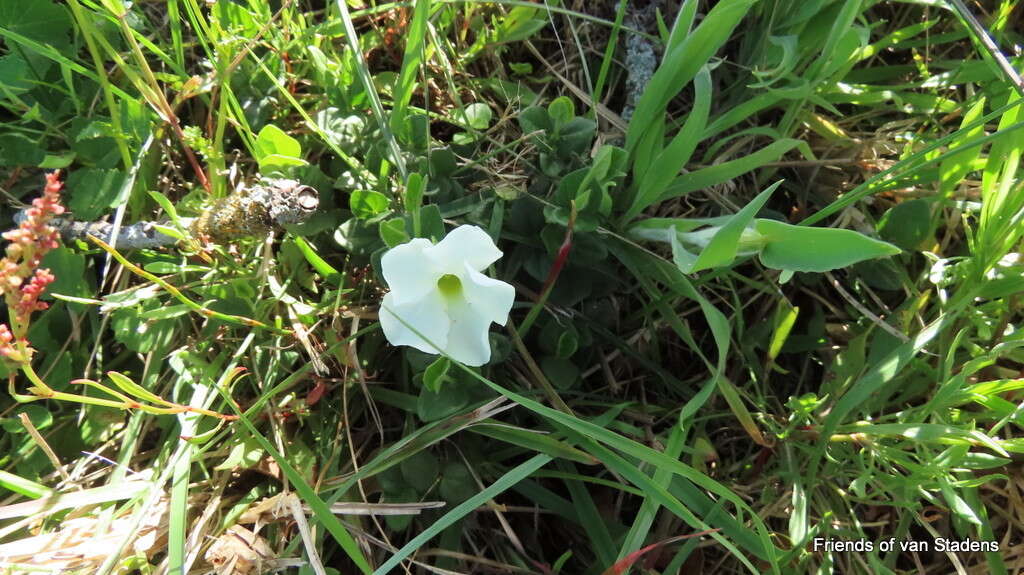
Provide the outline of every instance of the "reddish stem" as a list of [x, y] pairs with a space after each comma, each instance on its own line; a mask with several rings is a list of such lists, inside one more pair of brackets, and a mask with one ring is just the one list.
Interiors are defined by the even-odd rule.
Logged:
[[711, 529], [695, 533], [670, 538], [653, 544], [633, 552], [614, 564], [602, 573], [602, 575], [624, 575], [636, 561], [649, 552], [669, 544], [690, 538], [702, 536], [719, 531], [719, 529]]
[[573, 201], [571, 209], [569, 220], [563, 242], [559, 249], [557, 254], [541, 292], [543, 300], [551, 289], [568, 260], [572, 245], [572, 239], [576, 215], [575, 205]]

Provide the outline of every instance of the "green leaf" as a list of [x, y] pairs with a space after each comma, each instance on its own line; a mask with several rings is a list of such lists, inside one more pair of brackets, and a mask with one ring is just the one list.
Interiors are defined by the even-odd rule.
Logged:
[[[394, 493], [385, 491], [381, 499], [381, 503], [393, 502], [405, 503], [417, 500], [419, 496], [413, 488], [406, 487]], [[411, 515], [386, 515], [385, 520], [388, 528], [395, 532], [403, 532], [411, 523], [414, 517]]]
[[38, 499], [52, 495], [54, 492], [50, 488], [31, 480], [6, 471], [0, 470], [0, 487], [31, 498]]
[[702, 138], [710, 110], [712, 87], [710, 73], [705, 66], [695, 77], [695, 100], [683, 126], [665, 149], [660, 151], [649, 164], [637, 155], [635, 176], [639, 183], [632, 203], [623, 218], [627, 222], [662, 197], [667, 187], [686, 165]]
[[[525, 6], [515, 6], [493, 24], [493, 28], [484, 27], [484, 31], [490, 31], [486, 36], [488, 46], [500, 44], [519, 42], [527, 39], [543, 28], [549, 25], [549, 21], [539, 9]], [[509, 67], [515, 69], [516, 64], [512, 63]]]
[[53, 421], [52, 415], [48, 409], [39, 405], [20, 405], [6, 417], [0, 418], [0, 427], [8, 433], [17, 434], [27, 433], [27, 430], [20, 419], [19, 414], [25, 413], [34, 427], [38, 430], [42, 430], [51, 426]]
[[950, 143], [950, 154], [943, 159], [939, 166], [940, 194], [947, 195], [955, 191], [971, 168], [972, 163], [980, 155], [982, 148], [978, 146], [974, 146], [962, 151], [956, 152], [957, 148], [967, 145], [985, 135], [984, 124], [979, 124], [970, 129], [964, 129], [974, 123], [982, 116], [986, 100], [982, 96], [964, 116], [959, 130], [955, 140]]
[[184, 304], [176, 304], [162, 307], [147, 311], [140, 314], [140, 319], [151, 320], [173, 319], [190, 313], [193, 310], [188, 306]]
[[806, 143], [795, 139], [783, 139], [772, 143], [762, 149], [738, 159], [720, 163], [679, 177], [667, 188], [658, 200], [663, 201], [679, 197], [693, 191], [705, 188], [728, 181], [775, 161], [794, 148], [800, 147], [805, 156], [812, 156]]
[[364, 220], [357, 218], [352, 218], [342, 223], [335, 231], [333, 238], [341, 247], [354, 254], [361, 255], [370, 255], [379, 247], [381, 242], [377, 230]]
[[274, 168], [305, 165], [305, 161], [301, 159], [301, 146], [298, 141], [290, 136], [275, 125], [268, 124], [259, 132], [255, 144], [256, 159], [262, 171], [269, 173]]
[[16, 52], [13, 52], [0, 57], [0, 84], [13, 95], [19, 95], [29, 91], [34, 87], [34, 83], [31, 81], [32, 77], [29, 71], [29, 65], [21, 54]]
[[161, 398], [133, 381], [132, 379], [116, 371], [109, 371], [107, 374], [108, 378], [120, 389], [128, 395], [159, 405], [164, 405], [166, 402]]
[[568, 124], [575, 116], [575, 110], [573, 101], [569, 98], [565, 96], [560, 96], [552, 101], [548, 107], [548, 114], [556, 128]]
[[357, 217], [363, 219], [369, 219], [388, 210], [390, 202], [389, 198], [385, 195], [376, 191], [362, 190], [356, 190], [351, 193], [349, 203], [352, 213]]
[[438, 488], [438, 493], [442, 499], [450, 505], [456, 504], [466, 500], [473, 496], [476, 490], [476, 485], [473, 476], [464, 463], [457, 461], [450, 461], [444, 465], [440, 474], [441, 479]]
[[428, 366], [423, 375], [423, 384], [425, 388], [435, 393], [439, 392], [443, 384], [450, 379], [447, 375], [450, 367], [450, 361], [446, 356], [441, 356]]
[[105, 301], [96, 299], [68, 296], [58, 293], [52, 293], [51, 295], [58, 300], [85, 305], [103, 305]]
[[974, 525], [981, 526], [983, 522], [974, 509], [961, 497], [956, 492], [953, 487], [945, 477], [939, 477], [938, 482], [943, 496], [949, 504], [951, 513]]
[[912, 250], [917, 248], [932, 235], [932, 222], [930, 204], [927, 200], [919, 198], [902, 202], [887, 211], [880, 221], [877, 228], [880, 237], [904, 249]]
[[567, 330], [559, 336], [555, 353], [558, 358], [569, 358], [577, 351], [579, 344], [578, 335], [575, 330]]
[[440, 469], [440, 462], [436, 456], [424, 449], [415, 453], [402, 462], [399, 467], [402, 476], [406, 483], [416, 489], [418, 493], [423, 494], [432, 486], [437, 479]]
[[256, 151], [260, 158], [272, 154], [280, 154], [285, 156], [298, 157], [301, 155], [301, 147], [298, 141], [273, 124], [268, 124], [259, 132], [256, 142]]
[[184, 240], [188, 237], [183, 233], [177, 228], [165, 225], [158, 224], [154, 224], [153, 228], [162, 234], [170, 237], [180, 241]]
[[540, 361], [540, 366], [544, 374], [553, 385], [559, 389], [569, 389], [575, 386], [580, 378], [580, 371], [578, 367], [569, 360], [557, 357], [543, 357]]
[[524, 134], [528, 134], [540, 131], [545, 132], [553, 129], [553, 124], [547, 109], [539, 106], [531, 106], [521, 111], [517, 117], [517, 121]]
[[15, 133], [0, 134], [0, 166], [36, 166], [42, 163], [46, 157], [46, 152], [37, 142], [23, 135]]
[[[75, 117], [71, 124], [71, 132], [73, 139], [69, 143], [80, 164], [97, 168], [112, 168], [118, 164], [119, 155], [117, 151], [116, 140], [118, 136], [110, 122], [105, 119], [90, 120], [84, 117]], [[71, 172], [69, 177], [74, 176], [76, 172]]]
[[735, 386], [725, 377], [718, 378], [718, 387], [719, 391], [734, 414], [742, 427], [754, 441], [758, 444], [766, 447], [770, 445], [764, 438], [752, 415], [747, 408]]
[[270, 173], [286, 169], [290, 167], [296, 167], [308, 165], [306, 161], [300, 158], [279, 154], [270, 154], [260, 158], [258, 162], [262, 171], [266, 173]]
[[627, 229], [627, 233], [630, 238], [639, 241], [654, 241], [669, 242], [670, 235], [692, 231], [704, 226], [720, 226], [727, 222], [731, 216], [727, 215], [710, 218], [648, 218], [634, 223]]
[[603, 184], [625, 175], [625, 171], [628, 163], [628, 156], [624, 149], [611, 145], [603, 145], [596, 153], [591, 165], [589, 177], [595, 181]]
[[404, 218], [393, 218], [379, 223], [379, 233], [381, 238], [389, 248], [406, 243], [411, 239], [406, 231], [406, 226]]
[[101, 4], [112, 14], [116, 17], [120, 18], [125, 16], [127, 12], [126, 0], [101, 0]]
[[469, 431], [537, 452], [543, 453], [555, 458], [578, 462], [587, 465], [593, 465], [599, 462], [595, 458], [565, 442], [554, 438], [549, 434], [502, 423], [483, 423], [469, 427]]
[[427, 182], [427, 178], [417, 172], [413, 172], [408, 175], [404, 196], [404, 200], [405, 208], [414, 213], [418, 211], [422, 205], [422, 201]]
[[389, 118], [390, 130], [400, 138], [405, 140], [409, 139], [410, 123], [406, 122], [408, 104], [415, 89], [415, 84], [423, 63], [424, 58], [425, 38], [431, 6], [430, 0], [416, 0], [414, 6], [413, 17], [403, 36], [405, 44], [405, 50], [399, 75], [396, 79], [393, 91], [394, 106]]
[[829, 32], [822, 43], [820, 51], [805, 73], [806, 77], [820, 80], [825, 78], [843, 64], [849, 57], [850, 48], [842, 45], [852, 30], [851, 26], [861, 11], [861, 2], [857, 0], [840, 3], [840, 10], [824, 14], [828, 20], [820, 22], [819, 27], [831, 25]]
[[66, 187], [70, 196], [66, 204], [76, 219], [86, 221], [96, 219], [105, 214], [114, 206], [125, 180], [125, 173], [115, 170], [86, 168], [73, 171], [67, 178]]
[[749, 87], [754, 88], [766, 88], [785, 77], [796, 66], [799, 46], [799, 36], [795, 35], [773, 36], [768, 36], [768, 42], [779, 49], [768, 48], [768, 61], [776, 65], [772, 68], [763, 70], [757, 69], [752, 70], [752, 74], [761, 81]]
[[115, 338], [131, 350], [142, 353], [146, 353], [169, 342], [175, 335], [175, 320], [147, 321], [142, 319], [141, 313], [161, 307], [161, 300], [151, 298], [145, 300], [140, 304], [142, 309], [127, 307], [118, 309], [111, 314]]
[[772, 220], [760, 219], [755, 222], [756, 229], [763, 237], [766, 244], [760, 254], [761, 263], [769, 268], [802, 272], [823, 272], [844, 267], [865, 260], [896, 255], [901, 249], [891, 244], [873, 239], [851, 230], [797, 226]]
[[[689, 269], [679, 268], [685, 273], [692, 273], [716, 267], [721, 267], [731, 264], [737, 256], [742, 235], [754, 217], [764, 205], [772, 194], [782, 182], [781, 180], [770, 186], [756, 197], [752, 201], [733, 216], [724, 224], [692, 263]], [[673, 258], [677, 259], [676, 252], [679, 246], [678, 242], [673, 242]]]
[[47, 287], [47, 293], [51, 295], [58, 294], [75, 297], [81, 297], [93, 295], [88, 283], [85, 267], [86, 262], [85, 256], [65, 247], [60, 247], [47, 253], [43, 258], [40, 267], [50, 269], [56, 280]]
[[259, 442], [251, 436], [234, 445], [226, 458], [212, 469], [217, 470], [231, 470], [237, 468], [246, 469], [255, 467], [263, 457], [265, 453]]
[[259, 34], [260, 29], [260, 25], [254, 17], [254, 14], [242, 6], [242, 4], [227, 0], [219, 0], [212, 4], [214, 8], [219, 24], [239, 37], [253, 37]]
[[977, 430], [969, 430], [952, 425], [933, 423], [912, 423], [866, 424], [862, 422], [852, 425], [842, 426], [837, 430], [842, 433], [860, 434], [870, 437], [878, 437], [893, 436], [902, 437], [912, 441], [926, 443], [937, 443], [967, 446], [973, 444], [983, 445], [1003, 456], [1009, 455], [998, 441]]
[[443, 221], [439, 207], [435, 203], [422, 207], [421, 214], [421, 223], [422, 227], [421, 234], [416, 237], [423, 237], [435, 241], [440, 241], [446, 234]]
[[[576, 200], [588, 191], [591, 173], [589, 168], [580, 168], [567, 174], [560, 179], [553, 199], [556, 204], [563, 207], [568, 207], [571, 201]], [[564, 225], [566, 222], [560, 222]]]
[[176, 226], [180, 226], [180, 220], [175, 207], [169, 198], [168, 199], [165, 195], [158, 191], [149, 191], [148, 193], [153, 200], [157, 202], [171, 220]]
[[800, 308], [792, 306], [786, 299], [780, 299], [776, 307], [775, 318], [773, 324], [773, 331], [769, 346], [767, 357], [770, 361], [774, 361], [781, 351], [795, 323], [799, 313]]
[[58, 48], [69, 43], [72, 24], [70, 15], [65, 8], [48, 0], [33, 0], [26, 2], [15, 0], [1, 0], [0, 5], [0, 25], [3, 29]]
[[456, 414], [470, 403], [469, 386], [461, 381], [452, 381], [446, 384], [442, 392], [433, 392], [424, 384], [417, 399], [417, 415], [423, 422], [432, 422]]
[[[631, 553], [640, 549], [645, 541], [660, 507], [657, 498], [645, 495], [639, 510], [634, 519], [633, 524], [625, 538], [616, 559], [621, 560]], [[674, 426], [670, 431], [664, 450], [665, 454], [671, 457], [679, 458], [685, 441], [686, 433], [681, 426]], [[672, 474], [667, 469], [656, 469], [652, 481], [663, 489], [667, 488], [671, 485]]]
[[339, 271], [326, 262], [304, 238], [296, 236], [292, 239], [308, 263], [320, 274], [325, 278], [335, 278], [340, 277]]
[[591, 119], [582, 117], [574, 117], [567, 123], [557, 128], [557, 152], [564, 157], [570, 157], [574, 155], [583, 155], [589, 150], [597, 127], [596, 123]]
[[422, 230], [422, 225], [420, 217], [420, 211], [425, 190], [427, 183], [427, 178], [418, 173], [414, 172], [408, 175], [404, 196], [404, 201], [405, 209], [409, 211], [412, 217], [413, 229], [413, 236], [418, 237]]
[[143, 270], [156, 274], [171, 274], [189, 272], [202, 272], [209, 271], [209, 267], [184, 264], [180, 262], [159, 260], [148, 263], [143, 266]]
[[462, 110], [457, 111], [455, 116], [457, 121], [463, 125], [473, 129], [482, 131], [488, 128], [493, 117], [493, 113], [490, 107], [484, 103], [476, 102], [468, 105]]
[[[856, 60], [856, 56], [860, 50], [866, 49], [869, 43], [869, 31], [864, 27], [852, 25], [839, 37], [827, 66], [823, 67], [819, 75], [820, 79], [832, 78], [836, 80], [842, 79]], [[853, 6], [853, 17], [859, 10], [858, 2], [849, 2], [846, 6]], [[819, 63], [823, 59], [819, 59], [814, 63]]]

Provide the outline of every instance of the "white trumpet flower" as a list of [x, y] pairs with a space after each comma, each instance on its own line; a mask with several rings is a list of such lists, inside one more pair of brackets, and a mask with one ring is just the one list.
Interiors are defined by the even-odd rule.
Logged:
[[431, 354], [443, 353], [468, 366], [481, 366], [489, 361], [491, 352], [488, 337], [491, 322], [505, 325], [514, 300], [514, 288], [508, 283], [488, 277], [481, 272], [503, 255], [486, 232], [477, 226], [463, 225], [453, 230], [435, 246], [428, 239], [418, 238], [392, 248], [383, 255], [381, 262], [383, 276], [391, 291], [383, 297], [379, 318], [385, 336], [392, 345], [406, 345]]

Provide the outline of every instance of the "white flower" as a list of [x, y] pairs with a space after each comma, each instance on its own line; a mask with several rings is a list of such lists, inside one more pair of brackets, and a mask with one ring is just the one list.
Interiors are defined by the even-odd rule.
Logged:
[[490, 358], [488, 332], [491, 322], [505, 325], [514, 300], [514, 289], [510, 284], [487, 277], [481, 272], [503, 255], [485, 231], [473, 225], [463, 225], [452, 231], [435, 246], [427, 239], [417, 238], [389, 250], [381, 257], [382, 273], [391, 291], [384, 296], [379, 318], [385, 337], [394, 345], [407, 345], [428, 353], [444, 353], [465, 365], [474, 366], [484, 365]]

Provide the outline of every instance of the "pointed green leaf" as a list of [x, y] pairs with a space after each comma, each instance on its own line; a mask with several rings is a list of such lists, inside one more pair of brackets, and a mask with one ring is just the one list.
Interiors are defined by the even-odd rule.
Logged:
[[848, 266], [864, 260], [895, 255], [901, 250], [892, 244], [873, 239], [851, 230], [828, 228], [817, 228], [798, 226], [772, 220], [758, 219], [754, 226], [766, 243], [760, 254], [761, 263], [769, 268], [802, 272], [824, 272]]
[[747, 205], [728, 220], [715, 235], [697, 258], [689, 272], [683, 270], [686, 274], [707, 269], [729, 265], [735, 258], [739, 248], [741, 236], [754, 217], [782, 182], [781, 179], [762, 192]]
[[155, 394], [139, 385], [126, 376], [118, 372], [112, 371], [108, 371], [107, 375], [115, 385], [128, 395], [160, 405], [166, 405], [167, 402]]

